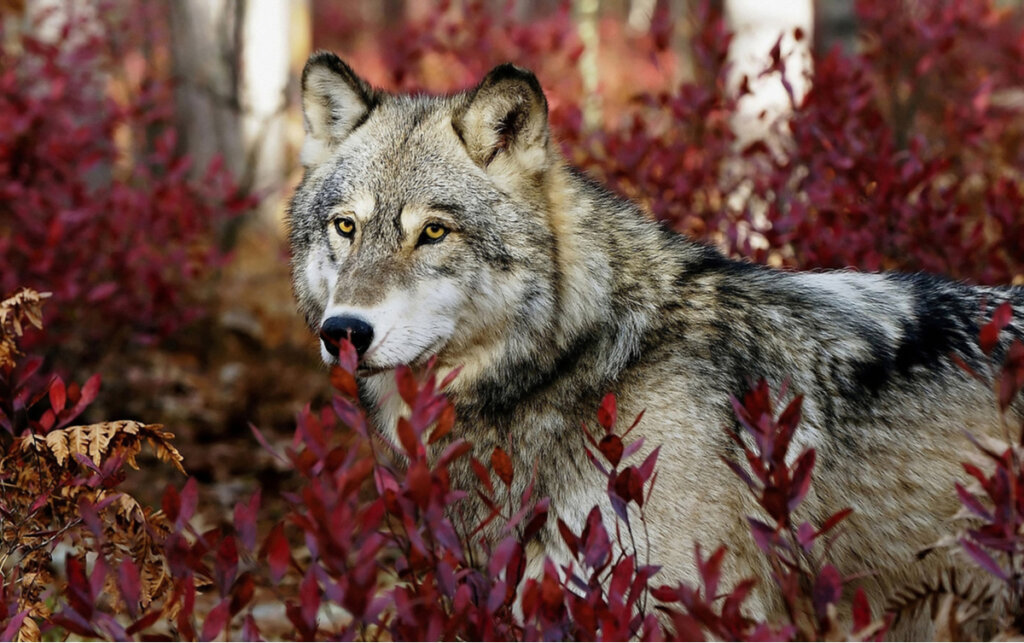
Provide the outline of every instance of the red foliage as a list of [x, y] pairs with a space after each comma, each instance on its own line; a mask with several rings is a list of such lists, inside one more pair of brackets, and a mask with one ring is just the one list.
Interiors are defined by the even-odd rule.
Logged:
[[[189, 286], [218, 263], [220, 255], [215, 234], [221, 224], [250, 204], [219, 164], [210, 165], [199, 179], [190, 178], [190, 161], [178, 153], [171, 118], [171, 83], [142, 56], [153, 30], [161, 24], [153, 6], [128, 8], [107, 1], [91, 18], [73, 12], [58, 34], [45, 38], [26, 31], [0, 34], [6, 64], [0, 72], [0, 261], [0, 293], [9, 293], [21, 285], [54, 294], [47, 341], [66, 355], [113, 350], [115, 339], [152, 340], [166, 335], [202, 313], [188, 295]], [[101, 28], [90, 28], [90, 19], [102, 20]]]
[[[132, 638], [153, 636], [159, 621], [172, 620], [174, 636], [189, 640], [241, 633], [246, 638], [262, 637], [261, 628], [275, 627], [252, 613], [257, 589], [272, 588], [292, 629], [289, 636], [304, 640], [353, 638], [515, 640], [650, 640], [722, 638], [737, 640], [786, 640], [835, 633], [834, 607], [844, 583], [834, 568], [810, 556], [815, 541], [837, 524], [847, 512], [831, 517], [817, 532], [805, 523], [793, 530], [791, 518], [809, 484], [814, 455], [785, 466], [786, 447], [798, 420], [798, 401], [775, 420], [766, 386], [761, 385], [736, 406], [740, 420], [756, 437], [754, 450], [745, 448], [761, 486], [743, 473], [775, 521], [775, 528], [751, 519], [755, 538], [775, 565], [778, 586], [793, 611], [791, 620], [775, 624], [752, 620], [743, 607], [755, 582], [746, 579], [732, 588], [720, 588], [724, 546], [705, 559], [698, 545], [695, 556], [702, 584], [651, 587], [658, 566], [639, 559], [637, 541], [646, 529], [644, 508], [655, 487], [657, 447], [637, 465], [625, 465], [644, 445], [627, 439], [642, 417], [618, 434], [615, 396], [606, 396], [597, 412], [600, 437], [585, 427], [590, 461], [604, 474], [614, 515], [607, 517], [595, 506], [578, 534], [559, 519], [557, 529], [570, 556], [567, 561], [527, 560], [527, 547], [548, 521], [548, 499], [535, 497], [532, 481], [517, 499], [509, 491], [515, 472], [507, 455], [497, 448], [490, 455], [490, 467], [471, 455], [471, 445], [458, 438], [428, 456], [428, 444], [450, 429], [451, 407], [433, 374], [400, 369], [395, 378], [411, 412], [397, 423], [398, 446], [384, 450], [370, 435], [365, 414], [344, 394], [317, 414], [308, 409], [299, 415], [294, 441], [283, 456], [302, 481], [297, 491], [285, 495], [291, 507], [286, 519], [258, 538], [259, 494], [235, 506], [233, 527], [197, 532], [190, 521], [196, 510], [197, 484], [191, 479], [180, 492], [168, 486], [161, 504], [170, 531], [163, 544], [172, 584], [162, 601], [143, 606], [139, 601], [139, 570], [129, 561], [113, 566], [101, 551], [89, 573], [78, 559], [70, 556], [60, 609], [47, 623], [89, 638]], [[854, 636], [878, 637], [885, 625], [873, 620], [862, 593], [854, 604]], [[480, 483], [472, 490], [452, 488], [450, 469], [458, 461], [469, 462]], [[460, 503], [468, 493], [476, 493], [490, 511], [475, 524], [466, 524]], [[211, 589], [212, 599], [199, 608], [199, 587]], [[119, 600], [102, 600], [99, 592], [116, 587]], [[810, 625], [795, 618], [800, 613], [814, 613], [817, 620]], [[344, 619], [326, 618], [336, 607], [345, 610]], [[789, 499], [780, 507], [768, 499], [778, 495]], [[130, 620], [115, 619], [117, 604]], [[21, 617], [9, 611], [10, 624]], [[345, 341], [340, 350], [355, 352]]]
[[993, 441], [983, 442], [968, 434], [970, 439], [991, 465], [988, 471], [974, 463], [962, 462], [963, 469], [973, 480], [969, 486], [956, 483], [956, 491], [963, 506], [972, 520], [958, 541], [965, 552], [973, 561], [1005, 585], [1004, 597], [1011, 622], [1001, 624], [1019, 631], [1024, 627], [1024, 619], [1018, 607], [1024, 603], [1024, 480], [1024, 425], [1012, 426], [1008, 409], [1024, 388], [1024, 343], [1020, 338], [1004, 332], [1011, 318], [1012, 312], [1009, 303], [1004, 303], [995, 310], [991, 320], [980, 329], [979, 344], [986, 355], [1001, 356], [1002, 363], [993, 376], [975, 371], [961, 364], [973, 377], [992, 387], [1002, 417], [1005, 434], [1003, 442]]
[[[771, 520], [767, 523], [752, 517], [748, 517], [754, 541], [770, 563], [773, 577], [795, 630], [788, 632], [801, 631], [804, 638], [822, 640], [835, 635], [835, 611], [848, 581], [826, 559], [830, 537], [823, 539], [853, 511], [849, 508], [841, 509], [816, 526], [808, 522], [794, 523], [793, 515], [809, 492], [817, 452], [812, 448], [807, 449], [794, 459], [792, 465], [787, 464], [787, 456], [801, 416], [802, 396], [796, 396], [776, 418], [770, 388], [763, 379], [741, 401], [733, 399], [736, 416], [742, 428], [752, 438], [753, 448], [739, 434], [729, 430], [729, 435], [745, 455], [753, 477], [736, 462], [724, 461], [746, 485]], [[850, 636], [862, 640], [880, 640], [887, 630], [891, 616], [882, 621], [873, 621], [862, 590], [858, 587], [852, 615]], [[820, 538], [826, 542], [823, 547], [815, 547]]]

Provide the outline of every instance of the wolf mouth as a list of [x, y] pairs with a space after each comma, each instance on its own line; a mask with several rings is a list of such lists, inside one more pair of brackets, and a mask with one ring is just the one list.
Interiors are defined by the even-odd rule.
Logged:
[[383, 365], [367, 364], [365, 359], [372, 357], [369, 353], [359, 362], [355, 373], [360, 377], [370, 377], [394, 370], [403, 365], [414, 367], [425, 365], [440, 347], [442, 340], [438, 339], [430, 343], [413, 358], [405, 362], [398, 364]]

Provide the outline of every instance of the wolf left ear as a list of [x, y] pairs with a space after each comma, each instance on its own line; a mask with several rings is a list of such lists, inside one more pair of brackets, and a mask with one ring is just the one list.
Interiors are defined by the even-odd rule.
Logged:
[[366, 119], [377, 103], [377, 96], [373, 88], [332, 52], [321, 51], [310, 55], [302, 74], [302, 104], [306, 137], [300, 155], [300, 161], [305, 168], [325, 161], [336, 146]]
[[488, 169], [496, 159], [504, 155], [518, 163], [523, 170], [540, 171], [546, 164], [549, 138], [547, 101], [536, 77], [529, 71], [506, 62], [489, 72], [478, 86], [467, 94], [467, 100], [453, 115], [452, 124], [472, 159], [483, 168]]

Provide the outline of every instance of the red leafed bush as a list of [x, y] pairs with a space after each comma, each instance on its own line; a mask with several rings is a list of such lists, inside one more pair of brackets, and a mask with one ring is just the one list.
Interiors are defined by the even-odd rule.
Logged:
[[[169, 627], [172, 638], [212, 640], [224, 636], [324, 639], [448, 640], [647, 640], [725, 638], [736, 640], [812, 639], [826, 635], [874, 638], [885, 632], [885, 622], [874, 621], [862, 593], [854, 600], [853, 631], [842, 633], [834, 612], [845, 581], [826, 563], [811, 554], [815, 543], [849, 512], [839, 512], [817, 530], [792, 518], [808, 488], [814, 459], [810, 450], [787, 467], [785, 446], [797, 424], [799, 400], [776, 419], [765, 384], [736, 404], [739, 417], [755, 440], [746, 448], [754, 477], [735, 466], [772, 518], [774, 526], [751, 519], [754, 536], [776, 568], [778, 587], [792, 616], [776, 624], [753, 620], [743, 608], [754, 581], [723, 588], [720, 573], [726, 549], [721, 546], [705, 559], [699, 546], [695, 552], [701, 585], [653, 585], [657, 561], [641, 561], [635, 541], [646, 530], [644, 508], [655, 487], [658, 448], [631, 465], [645, 445], [628, 437], [641, 418], [619, 433], [614, 395], [607, 395], [597, 412], [598, 433], [587, 430], [587, 455], [605, 477], [614, 518], [609, 522], [595, 506], [579, 534], [559, 520], [557, 530], [570, 555], [567, 561], [530, 560], [526, 549], [548, 520], [548, 499], [536, 497], [531, 482], [519, 497], [509, 497], [512, 480], [530, 472], [513, 470], [510, 459], [500, 448], [478, 461], [466, 440], [451, 437], [454, 413], [433, 373], [398, 369], [399, 392], [411, 413], [397, 422], [395, 445], [382, 445], [371, 436], [365, 413], [351, 402], [355, 350], [345, 341], [341, 344], [342, 365], [332, 379], [343, 393], [318, 414], [307, 409], [299, 415], [293, 444], [280, 458], [298, 474], [300, 487], [286, 496], [291, 509], [261, 537], [259, 493], [235, 507], [232, 527], [198, 533], [190, 522], [197, 508], [197, 484], [191, 479], [181, 492], [168, 486], [157, 522], [163, 529], [160, 558], [167, 572], [159, 593], [132, 559], [114, 560], [105, 548], [89, 569], [75, 556], [66, 563], [67, 583], [56, 612], [41, 623], [92, 638], [152, 637]], [[451, 467], [468, 463], [478, 482], [469, 490], [451, 485]], [[484, 516], [466, 516], [460, 507], [467, 493], [477, 494], [487, 509]], [[284, 609], [284, 620], [269, 618], [256, 609], [261, 594]], [[85, 521], [100, 545], [104, 532], [98, 520]], [[15, 623], [20, 614], [9, 611], [2, 623]]]
[[[998, 368], [978, 373], [961, 362], [961, 367], [993, 389], [1003, 422], [1003, 439], [983, 442], [968, 433], [968, 437], [985, 457], [989, 469], [970, 462], [963, 462], [964, 471], [972, 478], [970, 485], [956, 484], [956, 491], [969, 518], [968, 525], [960, 536], [959, 543], [969, 557], [998, 580], [1002, 586], [996, 607], [1002, 631], [1024, 631], [1024, 618], [1019, 607], [1024, 604], [1024, 499], [1024, 427], [1011, 424], [1008, 409], [1024, 388], [1024, 343], [1020, 338], [1011, 336], [1001, 349], [1002, 363]], [[996, 308], [990, 321], [980, 329], [979, 344], [985, 354], [994, 356], [1002, 334], [1012, 318], [1011, 306], [1008, 302]]]
[[[843, 638], [880, 640], [892, 616], [875, 617], [861, 589], [854, 590], [849, 621], [838, 618], [841, 597], [853, 581], [842, 577], [826, 556], [836, 528], [851, 512], [843, 508], [816, 525], [800, 518], [801, 505], [813, 482], [815, 450], [789, 455], [800, 418], [799, 395], [776, 415], [774, 395], [763, 381], [733, 404], [741, 432], [730, 432], [747, 465], [725, 461], [754, 496], [766, 516], [750, 516], [751, 535], [772, 570], [773, 587], [757, 588], [753, 579], [723, 587], [721, 572], [727, 549], [719, 545], [708, 557], [695, 545], [699, 584], [653, 585], [658, 561], [640, 560], [635, 542], [646, 529], [644, 509], [656, 487], [658, 449], [628, 438], [643, 414], [621, 432], [614, 395], [607, 395], [596, 412], [598, 432], [585, 427], [587, 457], [606, 479], [611, 517], [594, 507], [579, 534], [560, 521], [556, 529], [570, 556], [565, 560], [533, 560], [527, 546], [548, 522], [548, 499], [536, 497], [532, 483], [515, 499], [509, 493], [517, 472], [501, 448], [479, 461], [466, 441], [453, 436], [454, 412], [432, 372], [397, 371], [398, 392], [411, 411], [396, 426], [397, 445], [381, 444], [371, 433], [365, 413], [353, 403], [356, 350], [345, 341], [340, 347], [341, 363], [331, 377], [340, 393], [326, 409], [300, 413], [292, 446], [280, 458], [298, 475], [298, 490], [284, 495], [290, 507], [284, 519], [262, 532], [260, 493], [236, 505], [230, 527], [197, 531], [198, 485], [191, 479], [181, 491], [168, 485], [159, 513], [140, 507], [117, 489], [124, 463], [132, 464], [144, 437], [171, 463], [177, 456], [160, 427], [118, 423], [62, 428], [69, 395], [59, 378], [37, 394], [19, 392], [21, 363], [32, 365], [16, 352], [21, 323], [39, 323], [39, 298], [28, 291], [1, 304], [0, 419], [16, 440], [1, 439], [0, 476], [16, 484], [0, 503], [5, 539], [0, 543], [18, 565], [0, 586], [0, 624], [6, 636], [69, 632], [88, 638], [209, 640], [220, 637], [317, 639], [660, 640], [801, 640]], [[985, 495], [958, 485], [956, 491], [977, 520], [960, 541], [969, 556], [1007, 585], [1006, 600], [1019, 600], [1020, 534], [1018, 447], [1001, 452], [979, 445], [997, 466], [993, 474], [968, 466]], [[1018, 339], [1004, 345], [1006, 364], [994, 389], [1004, 410], [1024, 384], [1024, 352]], [[744, 605], [753, 590], [774, 592], [785, 609], [777, 622], [752, 619]], [[60, 582], [52, 575], [53, 534], [76, 534]], [[1004, 305], [980, 334], [983, 351], [992, 355], [1010, 315]], [[468, 463], [477, 480], [468, 490], [452, 487], [451, 467]], [[487, 515], [467, 516], [460, 507], [468, 492], [482, 499]], [[96, 394], [92, 383], [77, 396], [76, 408]], [[257, 607], [284, 606], [283, 620]]]
[[[93, 356], [114, 350], [122, 339], [148, 340], [163, 337], [203, 312], [189, 296], [189, 287], [220, 261], [215, 232], [223, 222], [248, 204], [222, 168], [213, 164], [200, 179], [189, 178], [189, 160], [177, 152], [169, 105], [173, 105], [170, 82], [143, 56], [144, 46], [161, 23], [155, 5], [126, 7], [125, 3], [105, 2], [93, 12], [72, 12], [58, 33], [44, 37], [28, 31], [0, 32], [0, 54], [6, 61], [0, 73], [0, 266], [0, 294], [24, 285], [53, 294], [47, 338], [51, 348], [59, 344], [63, 355]], [[0, 23], [13, 28], [14, 20]], [[59, 19], [43, 17], [41, 23]]]

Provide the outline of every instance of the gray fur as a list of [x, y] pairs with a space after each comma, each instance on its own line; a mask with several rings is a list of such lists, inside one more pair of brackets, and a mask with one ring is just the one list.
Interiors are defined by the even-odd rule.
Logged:
[[[351, 118], [340, 134], [327, 123], [306, 122], [322, 158], [310, 164], [289, 208], [295, 289], [300, 310], [315, 331], [331, 310], [371, 311], [391, 295], [388, 311], [404, 319], [403, 293], [417, 293], [408, 320], [391, 334], [420, 351], [408, 359], [421, 363], [433, 351], [442, 370], [466, 366], [449, 391], [459, 419], [454, 434], [472, 440], [480, 456], [501, 445], [524, 474], [537, 465], [537, 492], [551, 498], [554, 513], [578, 530], [592, 505], [608, 508], [604, 483], [584, 456], [581, 421], [592, 423], [601, 398], [608, 390], [617, 393], [621, 418], [647, 411], [638, 430], [649, 448], [661, 444], [658, 484], [648, 511], [652, 561], [664, 566], [661, 582], [694, 581], [692, 543], [731, 545], [726, 571], [733, 579], [753, 575], [770, 584], [744, 518], [759, 513], [719, 456], [734, 454], [723, 429], [735, 424], [729, 400], [760, 376], [806, 395], [797, 448], [815, 446], [819, 462], [803, 518], [818, 521], [846, 505], [856, 510], [833, 552], [842, 573], [878, 572], [862, 582], [876, 606], [900, 587], [933, 579], [948, 566], [965, 567], [963, 557], [943, 551], [918, 561], [915, 555], [947, 533], [958, 504], [953, 487], [968, 445], [962, 431], [999, 436], [1000, 426], [992, 391], [967, 376], [950, 358], [953, 353], [979, 369], [987, 360], [975, 342], [984, 312], [1009, 299], [1017, 308], [1008, 336], [1024, 337], [1024, 288], [978, 288], [929, 275], [784, 272], [731, 259], [647, 220], [639, 209], [567, 166], [548, 138], [545, 98], [532, 74], [510, 66], [498, 67], [473, 91], [442, 97], [394, 95], [372, 90], [332, 54], [312, 56], [303, 77], [318, 74], [321, 95], [326, 71], [334, 72], [339, 92], [314, 98], [337, 112], [339, 100], [360, 101], [339, 109]], [[385, 337], [364, 359], [361, 391], [381, 430], [389, 433], [401, 407], [390, 394], [393, 365], [381, 356], [406, 350]], [[413, 211], [445, 217], [452, 231], [437, 245], [416, 246]], [[334, 238], [330, 222], [340, 212], [356, 212], [360, 231], [351, 242]], [[534, 550], [565, 557], [553, 519]], [[907, 625], [897, 636], [928, 636], [927, 622]], [[780, 608], [762, 593], [754, 608], [768, 615]], [[443, 303], [431, 303], [431, 283], [445, 294]], [[456, 483], [471, 484], [469, 471], [455, 471]], [[1012, 419], [1024, 418], [1024, 402], [1016, 400]]]

